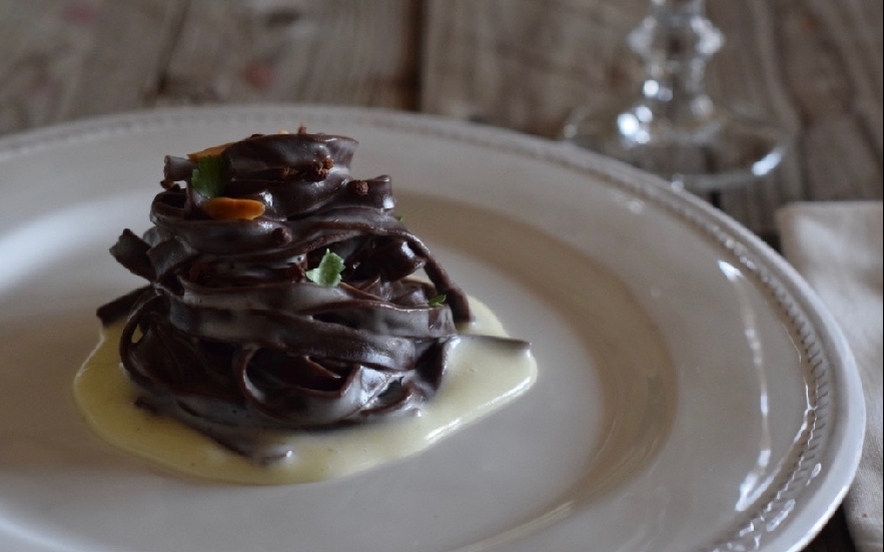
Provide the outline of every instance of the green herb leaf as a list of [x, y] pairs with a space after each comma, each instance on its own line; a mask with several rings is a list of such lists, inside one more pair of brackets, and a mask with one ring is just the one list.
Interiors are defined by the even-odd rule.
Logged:
[[432, 307], [439, 306], [445, 302], [447, 298], [446, 294], [440, 294], [433, 297], [428, 300], [428, 305]]
[[199, 159], [197, 166], [192, 172], [191, 181], [191, 186], [196, 190], [210, 198], [221, 196], [224, 190], [224, 183], [222, 179], [223, 164], [220, 156], [207, 156]]
[[306, 272], [306, 277], [311, 281], [317, 284], [327, 287], [335, 287], [341, 282], [341, 274], [344, 269], [344, 262], [343, 258], [327, 249], [322, 259], [317, 267]]

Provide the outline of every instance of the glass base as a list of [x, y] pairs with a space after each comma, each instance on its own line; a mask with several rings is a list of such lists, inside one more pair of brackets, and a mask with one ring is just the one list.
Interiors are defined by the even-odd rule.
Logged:
[[780, 164], [788, 143], [786, 134], [779, 129], [756, 120], [741, 116], [717, 106], [710, 106], [705, 115], [680, 124], [669, 120], [654, 119], [649, 108], [641, 103], [626, 107], [622, 105], [603, 107], [599, 109], [577, 108], [566, 121], [561, 137], [577, 145], [615, 158], [665, 178], [674, 184], [695, 192], [712, 192], [751, 184], [769, 174]]

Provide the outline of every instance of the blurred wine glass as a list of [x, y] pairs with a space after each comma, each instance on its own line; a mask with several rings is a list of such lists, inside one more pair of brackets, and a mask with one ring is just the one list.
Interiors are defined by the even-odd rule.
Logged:
[[628, 35], [628, 45], [644, 62], [645, 75], [638, 94], [626, 102], [594, 108], [581, 107], [574, 110], [564, 125], [562, 137], [575, 144], [616, 158], [664, 177], [674, 184], [696, 192], [718, 194], [721, 190], [746, 185], [767, 176], [780, 164], [788, 141], [786, 133], [776, 126], [735, 112], [715, 103], [706, 93], [704, 79], [706, 63], [723, 45], [723, 34], [705, 17], [705, 0], [651, 0], [647, 17]]

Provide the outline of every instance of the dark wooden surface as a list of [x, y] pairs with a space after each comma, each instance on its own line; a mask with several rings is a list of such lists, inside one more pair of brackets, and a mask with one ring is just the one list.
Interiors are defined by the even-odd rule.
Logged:
[[[645, 15], [648, 0], [241, 0], [0, 0], [0, 135], [69, 120], [155, 106], [255, 102], [281, 102], [376, 106], [431, 113], [476, 121], [549, 137], [554, 136], [570, 109], [581, 103], [632, 93], [641, 68], [624, 43], [624, 36]], [[882, 6], [880, 0], [749, 0], [708, 2], [708, 16], [725, 34], [727, 42], [707, 68], [708, 90], [717, 101], [734, 106], [749, 106], [794, 134], [793, 148], [779, 170], [759, 185], [722, 194], [720, 207], [759, 234], [776, 242], [772, 212], [787, 202], [882, 198]], [[847, 552], [853, 550], [840, 509], [805, 552]]]

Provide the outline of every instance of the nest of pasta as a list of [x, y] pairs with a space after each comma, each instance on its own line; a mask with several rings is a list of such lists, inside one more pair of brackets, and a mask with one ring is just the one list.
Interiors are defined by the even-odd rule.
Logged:
[[166, 157], [162, 190], [152, 202], [150, 216], [153, 226], [140, 236], [126, 229], [110, 252], [123, 266], [149, 283], [98, 310], [104, 324], [125, 320], [119, 348], [123, 367], [141, 391], [140, 405], [170, 414], [224, 441], [241, 428], [324, 428], [415, 411], [437, 391], [445, 371], [447, 347], [457, 333], [456, 324], [471, 319], [467, 299], [423, 243], [395, 216], [390, 177], [362, 180], [351, 177], [349, 167], [357, 142], [347, 137], [307, 133], [301, 128], [297, 134], [258, 135], [182, 157]]

